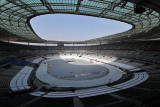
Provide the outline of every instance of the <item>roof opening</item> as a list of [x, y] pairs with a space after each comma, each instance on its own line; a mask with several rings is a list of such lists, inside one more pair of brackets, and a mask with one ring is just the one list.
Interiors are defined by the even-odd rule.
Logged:
[[32, 18], [30, 22], [32, 27], [37, 35], [44, 39], [48, 40], [65, 41], [80, 41], [92, 39], [105, 36], [122, 32], [126, 31], [132, 28], [132, 25], [122, 22], [114, 20], [102, 18], [86, 16], [81, 15], [63, 14], [45, 14], [47, 15], [43, 15]]

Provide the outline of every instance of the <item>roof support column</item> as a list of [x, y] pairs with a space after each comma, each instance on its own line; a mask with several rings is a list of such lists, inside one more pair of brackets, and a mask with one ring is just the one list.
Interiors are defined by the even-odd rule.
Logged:
[[48, 1], [44, 0], [40, 0], [45, 7], [46, 5], [46, 7], [51, 13], [55, 13], [54, 12], [51, 6], [49, 5]]
[[29, 39], [28, 41], [28, 47], [29, 45]]
[[73, 97], [73, 99], [74, 107], [84, 107], [83, 103], [81, 102], [78, 96], [77, 97]]
[[77, 14], [79, 10], [79, 6], [80, 6], [82, 0], [78, 0], [78, 2], [76, 8], [75, 14]]
[[7, 35], [8, 43], [10, 42], [10, 41], [8, 36]]

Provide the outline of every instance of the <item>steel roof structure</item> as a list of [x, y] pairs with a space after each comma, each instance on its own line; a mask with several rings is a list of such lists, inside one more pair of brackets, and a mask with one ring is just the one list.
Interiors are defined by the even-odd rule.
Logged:
[[[140, 0], [0, 0], [0, 38], [2, 39], [7, 38], [11, 40], [18, 41], [43, 42], [54, 43], [73, 43], [77, 44], [82, 43], [106, 43], [109, 41], [117, 41], [133, 39], [155, 39], [160, 37], [158, 34], [159, 34], [159, 26], [160, 22], [159, 7], [160, 4], [158, 0], [152, 0], [153, 1], [147, 0], [144, 1]], [[99, 38], [89, 40], [85, 41], [47, 41], [42, 39], [35, 33], [30, 24], [30, 20], [34, 17], [45, 14], [55, 14], [57, 13], [61, 13], [81, 15], [86, 15], [96, 17], [107, 18], [116, 20], [128, 23], [132, 25], [134, 27], [128, 31], [120, 33], [114, 35], [106, 36]], [[136, 13], [135, 11], [135, 7], [137, 6], [143, 6], [139, 9], [143, 9], [145, 10], [141, 13]], [[146, 36], [143, 38], [146, 32], [150, 34]], [[157, 4], [153, 2], [157, 1]], [[159, 8], [154, 8], [157, 6]], [[148, 4], [150, 5], [145, 5]]]

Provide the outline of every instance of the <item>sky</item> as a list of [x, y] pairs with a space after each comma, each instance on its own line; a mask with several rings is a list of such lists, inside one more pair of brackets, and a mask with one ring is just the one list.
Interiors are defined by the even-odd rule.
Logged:
[[43, 15], [32, 18], [30, 22], [32, 27], [37, 35], [41, 37], [43, 39], [49, 40], [68, 41], [80, 41], [92, 39], [118, 33], [126, 31], [132, 28], [132, 26], [126, 23], [114, 20], [102, 18], [87, 16], [80, 15], [64, 14], [46, 14], [48, 15]]

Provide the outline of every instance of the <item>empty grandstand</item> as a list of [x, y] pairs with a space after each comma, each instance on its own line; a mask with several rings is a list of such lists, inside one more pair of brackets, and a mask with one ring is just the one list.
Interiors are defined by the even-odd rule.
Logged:
[[[0, 107], [45, 107], [108, 107], [158, 107], [160, 103], [160, 21], [160, 0], [0, 0]], [[61, 13], [92, 16], [112, 19], [132, 24], [133, 28], [125, 32], [84, 41], [61, 41], [45, 40], [41, 38], [35, 33], [30, 24], [30, 20], [34, 17], [45, 14], [54, 14], [57, 13]], [[31, 43], [44, 44], [53, 44], [58, 46], [50, 46], [30, 45]], [[11, 42], [24, 42], [28, 45], [20, 44], [16, 44]], [[65, 44], [72, 44], [72, 46], [65, 46]], [[78, 46], [78, 44], [82, 44], [85, 46]]]

